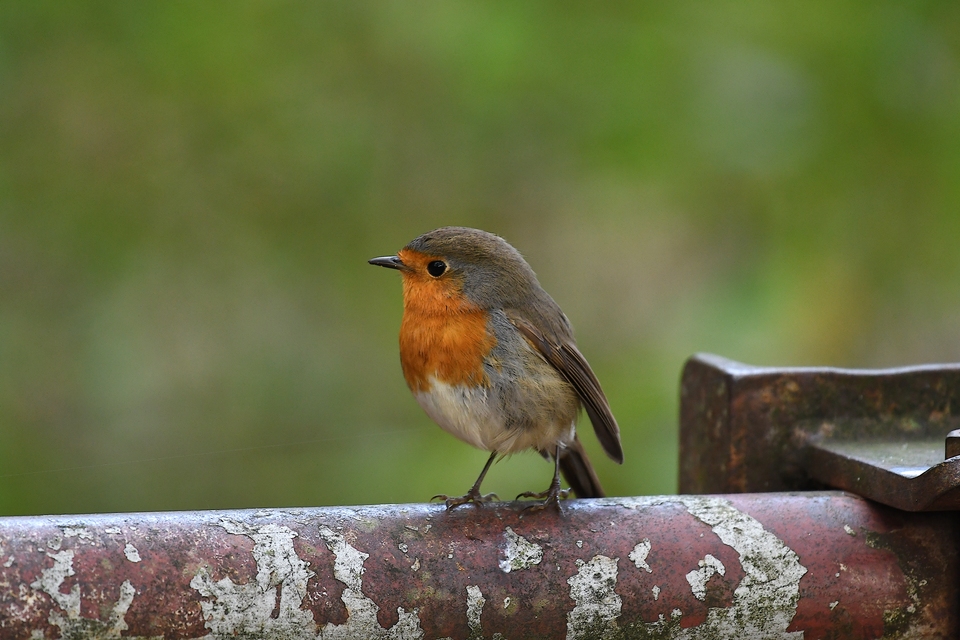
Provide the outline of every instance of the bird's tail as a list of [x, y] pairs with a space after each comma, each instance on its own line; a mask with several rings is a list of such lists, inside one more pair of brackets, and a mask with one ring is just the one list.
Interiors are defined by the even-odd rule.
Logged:
[[599, 480], [579, 439], [575, 437], [574, 442], [561, 450], [559, 463], [562, 475], [578, 498], [596, 498], [606, 496]]

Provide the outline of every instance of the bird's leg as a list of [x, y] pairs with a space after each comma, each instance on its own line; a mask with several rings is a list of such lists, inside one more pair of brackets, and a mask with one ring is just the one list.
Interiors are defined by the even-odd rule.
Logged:
[[449, 510], [460, 505], [470, 503], [477, 507], [483, 506], [482, 504], [499, 498], [493, 493], [482, 495], [480, 493], [480, 486], [486, 474], [496, 457], [497, 451], [492, 452], [479, 476], [474, 484], [471, 488], [465, 495], [458, 497], [452, 497], [442, 494], [434, 496], [431, 500], [441, 499], [444, 500], [447, 510]]
[[560, 500], [565, 499], [569, 496], [569, 489], [561, 489], [559, 456], [560, 458], [560, 446], [558, 445], [554, 455], [555, 467], [554, 475], [550, 487], [545, 491], [537, 493], [535, 492], [524, 492], [517, 496], [517, 499], [522, 498], [532, 498], [543, 499], [543, 503], [536, 503], [525, 508], [525, 510], [536, 511], [542, 510], [552, 506], [558, 511], [560, 511]]

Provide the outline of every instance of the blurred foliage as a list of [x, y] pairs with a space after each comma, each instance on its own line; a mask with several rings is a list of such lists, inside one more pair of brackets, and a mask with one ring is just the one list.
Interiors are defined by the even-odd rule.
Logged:
[[[435, 226], [461, 224], [498, 232], [521, 250], [573, 322], [622, 426], [626, 463], [620, 468], [603, 458], [592, 435], [583, 437], [611, 494], [665, 493], [675, 491], [677, 382], [684, 359], [699, 350], [766, 365], [886, 366], [960, 359], [960, 50], [960, 5], [954, 2], [752, 1], [702, 3], [390, 2], [12, 2], [0, 3], [0, 514], [23, 514], [422, 501], [435, 493], [466, 491], [487, 456], [436, 429], [409, 395], [399, 371], [396, 338], [402, 307], [397, 275], [365, 264]], [[526, 453], [496, 464], [484, 487], [503, 496], [546, 487], [552, 469], [538, 456]]]

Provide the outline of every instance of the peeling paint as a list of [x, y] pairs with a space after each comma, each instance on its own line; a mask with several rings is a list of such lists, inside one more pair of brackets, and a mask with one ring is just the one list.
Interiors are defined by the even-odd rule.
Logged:
[[80, 617], [80, 585], [73, 585], [70, 592], [65, 594], [60, 591], [61, 586], [67, 577], [75, 575], [73, 567], [73, 560], [75, 553], [72, 549], [61, 551], [55, 554], [46, 554], [54, 561], [54, 565], [43, 570], [40, 577], [30, 585], [32, 588], [40, 590], [48, 594], [51, 598], [69, 617]]
[[[735, 590], [732, 607], [709, 607], [706, 621], [694, 627], [682, 628], [673, 621], [661, 619], [652, 623], [637, 622], [625, 630], [627, 635], [636, 630], [651, 636], [681, 640], [734, 637], [755, 639], [802, 640], [804, 632], [787, 632], [788, 627], [796, 614], [799, 598], [799, 582], [807, 570], [799, 561], [798, 555], [774, 534], [764, 529], [759, 521], [735, 508], [729, 500], [720, 497], [696, 495], [614, 500], [619, 505], [634, 509], [670, 503], [679, 503], [693, 516], [708, 525], [723, 543], [737, 551], [745, 575]], [[679, 617], [682, 613], [676, 609], [670, 617]]]
[[694, 596], [699, 600], [704, 601], [706, 593], [706, 584], [714, 574], [719, 573], [721, 576], [725, 575], [725, 568], [721, 561], [709, 554], [706, 554], [705, 559], [698, 561], [699, 569], [686, 573], [686, 578], [691, 587]]
[[62, 527], [63, 537], [68, 538], [73, 537], [77, 537], [82, 540], [93, 541], [93, 536], [86, 527]]
[[526, 569], [539, 564], [543, 557], [543, 548], [535, 543], [530, 542], [516, 533], [508, 525], [504, 533], [505, 544], [501, 549], [502, 556], [498, 566], [504, 573]]
[[645, 560], [651, 550], [651, 542], [648, 538], [644, 538], [641, 542], [637, 544], [629, 555], [628, 558], [633, 561], [637, 569], [642, 569], [651, 574], [652, 570]]
[[472, 636], [477, 636], [482, 635], [481, 618], [482, 610], [486, 601], [478, 585], [468, 585], [466, 588], [466, 613], [468, 625]]
[[752, 517], [734, 508], [728, 500], [714, 497], [687, 497], [680, 500], [691, 514], [710, 526], [722, 542], [737, 551], [745, 575], [735, 590], [733, 606], [726, 608], [710, 608], [707, 620], [702, 627], [714, 629], [729, 637], [803, 639], [803, 632], [788, 633], [787, 629], [796, 613], [799, 596], [799, 582], [807, 570], [800, 563], [797, 554]]
[[786, 632], [796, 612], [799, 596], [799, 582], [807, 570], [800, 563], [797, 554], [772, 533], [764, 529], [760, 522], [737, 509], [726, 499], [709, 496], [679, 496], [675, 498], [695, 517], [710, 526], [723, 543], [737, 551], [745, 575], [734, 591], [733, 605], [725, 608], [712, 607], [708, 611], [707, 620], [700, 626], [676, 630], [675, 638], [733, 637], [757, 639], [802, 640], [804, 632]]
[[124, 554], [127, 559], [131, 562], [137, 563], [141, 561], [141, 558], [137, 549], [133, 544], [127, 543], [124, 549]]
[[256, 580], [247, 584], [236, 584], [228, 578], [213, 582], [206, 567], [202, 567], [189, 584], [209, 600], [201, 602], [207, 628], [212, 632], [206, 638], [223, 638], [241, 635], [263, 638], [304, 639], [346, 639], [350, 638], [391, 639], [423, 638], [416, 609], [410, 613], [398, 607], [399, 622], [390, 629], [384, 629], [377, 621], [378, 606], [362, 593], [363, 563], [369, 556], [351, 546], [342, 535], [327, 527], [320, 527], [319, 534], [335, 557], [334, 577], [346, 585], [341, 598], [348, 612], [347, 622], [342, 625], [327, 624], [319, 630], [311, 612], [301, 608], [307, 589], [307, 581], [315, 575], [296, 553], [292, 541], [298, 534], [286, 526], [269, 524], [257, 527], [222, 519], [220, 525], [230, 533], [250, 537], [255, 543], [253, 553], [258, 569]]
[[[47, 555], [54, 560], [53, 566], [43, 570], [40, 577], [30, 585], [34, 589], [47, 593], [60, 610], [51, 610], [47, 621], [61, 630], [61, 639], [95, 638], [99, 640], [119, 640], [123, 631], [127, 630], [128, 626], [124, 619], [134, 598], [136, 591], [129, 580], [124, 580], [120, 587], [119, 599], [112, 608], [106, 621], [81, 617], [81, 598], [79, 585], [73, 585], [69, 593], [63, 593], [60, 588], [67, 577], [75, 575], [73, 565], [74, 551], [70, 549]], [[123, 636], [127, 638], [138, 638], [131, 636]]]
[[321, 537], [335, 557], [334, 577], [346, 585], [341, 598], [349, 614], [347, 622], [342, 625], [326, 624], [319, 637], [323, 639], [341, 639], [345, 640], [353, 638], [415, 639], [424, 638], [416, 608], [409, 612], [398, 606], [399, 621], [388, 630], [380, 626], [376, 616], [380, 607], [362, 593], [362, 575], [364, 571], [363, 563], [369, 556], [351, 546], [340, 533], [335, 532], [328, 527], [322, 526], [319, 531]]
[[581, 638], [602, 638], [615, 636], [618, 632], [616, 620], [621, 614], [622, 601], [619, 595], [615, 593], [618, 572], [617, 565], [619, 560], [596, 554], [589, 562], [577, 559], [578, 573], [567, 580], [570, 587], [570, 596], [577, 604], [567, 615], [567, 640]]
[[245, 584], [236, 584], [228, 577], [215, 582], [206, 567], [201, 567], [189, 584], [206, 599], [200, 602], [206, 626], [211, 632], [206, 638], [218, 638], [250, 633], [259, 637], [316, 638], [315, 624], [311, 613], [300, 608], [307, 586], [307, 582], [314, 574], [296, 554], [292, 542], [297, 534], [288, 527], [270, 524], [257, 527], [224, 519], [219, 525], [231, 534], [247, 536], [254, 541], [253, 553], [258, 569], [256, 579]]

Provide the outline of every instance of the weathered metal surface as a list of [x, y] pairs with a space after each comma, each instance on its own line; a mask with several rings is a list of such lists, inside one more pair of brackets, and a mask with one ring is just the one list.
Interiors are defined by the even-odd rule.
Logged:
[[847, 490], [904, 510], [912, 511], [960, 509], [960, 456], [945, 460], [938, 460], [944, 447], [943, 440], [907, 440], [903, 442], [849, 440], [825, 438], [807, 445], [806, 468], [812, 477], [832, 487]]
[[944, 448], [945, 454], [944, 456], [946, 460], [956, 456], [960, 456], [960, 429], [956, 429], [947, 434]]
[[521, 513], [522, 504], [506, 503], [447, 512], [439, 505], [415, 505], [215, 512], [0, 518], [0, 638], [158, 637], [173, 638], [797, 638], [956, 637], [960, 631], [956, 606], [960, 592], [960, 566], [955, 545], [960, 524], [950, 513], [905, 514], [842, 492], [631, 498], [567, 502], [562, 513]]
[[904, 510], [960, 508], [960, 458], [944, 459], [945, 438], [960, 425], [960, 365], [934, 365], [891, 370], [783, 369], [752, 367], [707, 354], [692, 357], [685, 367], [681, 387], [680, 492], [685, 493], [772, 491], [810, 489], [827, 486], [850, 490]]

